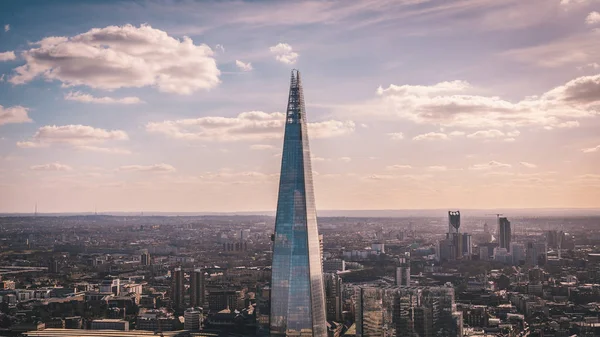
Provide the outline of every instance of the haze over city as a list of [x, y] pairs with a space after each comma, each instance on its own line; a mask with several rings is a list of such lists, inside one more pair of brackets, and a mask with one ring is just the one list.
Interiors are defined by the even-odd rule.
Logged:
[[185, 212], [275, 211], [286, 97], [290, 69], [302, 69], [308, 118], [317, 205], [322, 210], [480, 208], [600, 208], [600, 147], [598, 110], [600, 95], [600, 14], [597, 0], [502, 0], [445, 1], [405, 0], [401, 1], [283, 2], [110, 1], [4, 1], [0, 6], [0, 184], [0, 212], [33, 212], [37, 201], [39, 212], [146, 211]]

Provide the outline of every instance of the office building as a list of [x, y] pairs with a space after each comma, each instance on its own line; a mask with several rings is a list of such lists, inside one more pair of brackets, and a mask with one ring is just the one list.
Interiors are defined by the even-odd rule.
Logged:
[[471, 234], [466, 233], [462, 233], [461, 238], [462, 242], [461, 246], [463, 259], [464, 258], [470, 258], [473, 253], [472, 250], [472, 239]]
[[329, 321], [342, 322], [342, 303], [343, 299], [342, 290], [342, 279], [336, 274], [328, 273], [324, 274], [325, 282], [326, 313], [326, 319]]
[[511, 224], [509, 220], [505, 217], [498, 217], [498, 239], [499, 247], [506, 249], [510, 253], [510, 245], [512, 236], [511, 231]]
[[112, 293], [117, 296], [120, 294], [120, 279], [116, 278], [110, 278], [110, 277], [101, 281], [99, 285], [99, 292], [104, 293]]
[[519, 265], [524, 263], [526, 259], [526, 252], [525, 245], [521, 243], [511, 243], [510, 247], [510, 251], [512, 256], [514, 266], [515, 265]]
[[459, 229], [461, 224], [460, 213], [460, 211], [449, 211], [448, 214], [449, 223], [448, 228], [448, 234], [455, 234], [459, 233]]
[[543, 266], [547, 261], [547, 242], [528, 242], [526, 245], [526, 264], [532, 266]]
[[149, 252], [147, 251], [149, 250], [143, 250], [140, 257], [141, 265], [146, 266], [152, 265], [151, 264], [151, 257]]
[[192, 270], [190, 277], [190, 303], [192, 307], [202, 307], [205, 302], [205, 289], [204, 270], [200, 268]]
[[356, 306], [355, 313], [356, 337], [383, 336], [384, 327], [383, 314], [383, 289], [372, 287], [360, 287], [356, 289]]
[[129, 322], [124, 320], [114, 319], [100, 319], [91, 321], [90, 330], [110, 330], [129, 331]]
[[178, 267], [173, 270], [171, 274], [171, 303], [173, 308], [180, 310], [184, 308], [184, 273], [182, 268]]
[[330, 273], [336, 272], [339, 271], [345, 271], [346, 267], [345, 260], [339, 259], [328, 259], [323, 261], [323, 272]]
[[303, 334], [321, 337], [327, 336], [324, 290], [320, 248], [315, 205], [307, 125], [303, 92], [299, 71], [293, 69], [286, 114], [282, 160], [275, 228], [273, 250], [271, 293], [271, 310], [270, 325], [271, 335]]
[[400, 286], [410, 286], [410, 265], [405, 263], [406, 264], [400, 264], [402, 265], [396, 267], [395, 278], [395, 285]]
[[184, 313], [184, 330], [198, 331], [202, 329], [203, 315], [203, 308], [188, 308]]
[[354, 289], [356, 308], [355, 314], [356, 336], [364, 337], [375, 336], [422, 336], [426, 337], [441, 336], [462, 337], [462, 314], [456, 310], [454, 298], [454, 289], [448, 286], [440, 287], [391, 287], [359, 286]]
[[208, 303], [208, 307], [211, 312], [217, 312], [225, 309], [234, 310], [240, 310], [244, 308], [244, 302], [240, 291], [230, 290], [211, 290], [208, 295], [207, 301]]

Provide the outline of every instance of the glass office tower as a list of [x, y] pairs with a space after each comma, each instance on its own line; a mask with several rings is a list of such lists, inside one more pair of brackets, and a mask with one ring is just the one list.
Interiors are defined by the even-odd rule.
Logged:
[[272, 336], [310, 336], [327, 337], [325, 313], [325, 302], [320, 249], [315, 206], [311, 166], [303, 92], [299, 72], [292, 70], [291, 81], [286, 118], [278, 201], [277, 207], [272, 268], [271, 297], [270, 332]]

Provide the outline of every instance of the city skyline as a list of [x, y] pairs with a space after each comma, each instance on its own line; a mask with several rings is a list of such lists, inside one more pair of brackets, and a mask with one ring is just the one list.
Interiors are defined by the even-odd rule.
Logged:
[[316, 198], [320, 209], [435, 209], [600, 208], [600, 147], [598, 109], [600, 101], [600, 49], [596, 43], [600, 29], [600, 5], [592, 0], [473, 1], [376, 0], [339, 2], [205, 2], [183, 1], [103, 2], [2, 2], [0, 9], [0, 154], [0, 212], [32, 213], [37, 202], [40, 213], [105, 211], [222, 212], [275, 210], [283, 129], [284, 87], [291, 68], [302, 69], [308, 100]]

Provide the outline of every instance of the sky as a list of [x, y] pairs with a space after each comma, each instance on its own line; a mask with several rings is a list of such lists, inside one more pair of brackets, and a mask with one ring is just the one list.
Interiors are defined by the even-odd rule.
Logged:
[[0, 2], [0, 110], [0, 212], [32, 212], [37, 202], [38, 212], [141, 211], [188, 212], [274, 211], [281, 158], [283, 126], [291, 69], [300, 69], [304, 86], [317, 208], [345, 210], [375, 209], [514, 208], [599, 208], [600, 200], [600, 0], [385, 0], [303, 1], [27, 1], [7, 0]]

